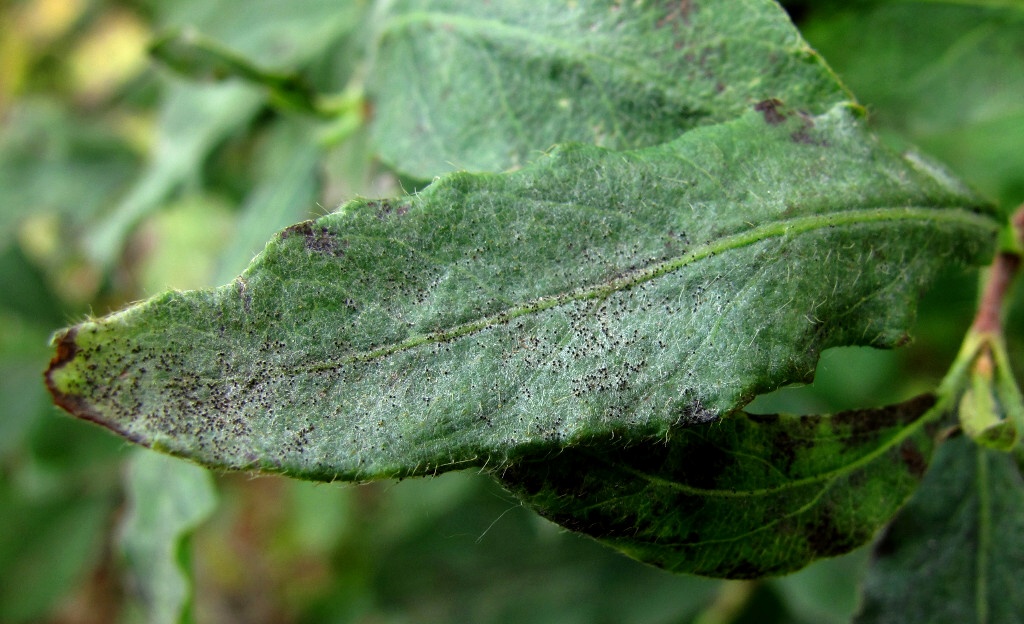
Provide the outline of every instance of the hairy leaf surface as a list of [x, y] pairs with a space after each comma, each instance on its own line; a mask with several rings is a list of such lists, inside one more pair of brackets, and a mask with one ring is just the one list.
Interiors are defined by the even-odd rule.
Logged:
[[497, 477], [530, 506], [555, 522], [591, 536], [638, 559], [673, 571], [728, 578], [754, 578], [791, 572], [816, 559], [843, 554], [869, 541], [914, 490], [930, 459], [934, 443], [923, 416], [935, 402], [932, 396], [923, 396], [903, 404], [880, 409], [851, 411], [829, 416], [753, 415], [738, 413], [714, 422], [676, 429], [663, 444], [651, 443], [623, 448], [612, 441], [602, 446], [576, 447], [547, 456], [525, 459], [495, 472]]
[[400, 0], [383, 4], [378, 14], [374, 63], [367, 86], [375, 107], [374, 135], [382, 157], [404, 173], [426, 179], [454, 170], [499, 171], [525, 164], [553, 144], [575, 141], [617, 149], [631, 149], [665, 143], [691, 128], [731, 120], [758, 101], [776, 97], [792, 107], [817, 114], [850, 97], [818, 55], [807, 46], [782, 9], [772, 0], [622, 2], [605, 0], [564, 3], [541, 3], [525, 1], [481, 2], [474, 0]]
[[855, 620], [858, 624], [1008, 624], [1019, 621], [1024, 609], [1024, 595], [1020, 591], [1020, 571], [1024, 561], [1024, 479], [1019, 465], [1011, 455], [979, 447], [964, 437], [944, 444], [921, 487], [892, 525], [876, 548], [875, 559], [866, 581], [864, 609]]
[[535, 165], [510, 175], [449, 175], [417, 195], [389, 201], [356, 201], [334, 214], [285, 229], [235, 282], [213, 291], [169, 292], [106, 318], [83, 323], [56, 336], [57, 354], [46, 377], [57, 402], [71, 412], [111, 428], [129, 439], [213, 466], [260, 469], [317, 479], [358, 479], [423, 474], [473, 465], [500, 465], [529, 452], [618, 436], [625, 440], [664, 437], [673, 425], [708, 421], [739, 409], [759, 393], [811, 377], [821, 349], [839, 345], [893, 346], [904, 342], [918, 293], [944, 265], [986, 260], [997, 224], [972, 197], [931, 164], [887, 152], [866, 135], [846, 105], [812, 118], [767, 100], [733, 122], [694, 130], [666, 145], [629, 153], [579, 146], [562, 148]]

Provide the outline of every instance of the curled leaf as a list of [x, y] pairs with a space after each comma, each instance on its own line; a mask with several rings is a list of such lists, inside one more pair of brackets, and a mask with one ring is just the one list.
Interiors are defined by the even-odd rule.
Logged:
[[736, 411], [761, 392], [811, 378], [821, 349], [841, 345], [895, 346], [906, 341], [918, 293], [947, 265], [986, 260], [998, 224], [979, 201], [921, 158], [902, 158], [877, 146], [845, 104], [815, 118], [767, 100], [732, 122], [691, 131], [670, 144], [629, 153], [572, 145], [515, 174], [448, 175], [418, 195], [392, 200], [351, 202], [334, 214], [284, 229], [237, 280], [216, 290], [167, 293], [107, 317], [59, 332], [47, 382], [56, 402], [73, 414], [108, 427], [133, 441], [215, 467], [264, 470], [315, 479], [362, 479], [430, 474], [459, 467], [503, 465], [544, 449], [559, 449], [615, 435], [624, 442], [665, 438], [676, 426], [709, 421]]

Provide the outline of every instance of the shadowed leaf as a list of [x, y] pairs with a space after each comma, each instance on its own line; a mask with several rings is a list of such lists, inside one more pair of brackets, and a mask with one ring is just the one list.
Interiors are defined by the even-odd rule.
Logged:
[[1024, 561], [1024, 483], [1019, 466], [1010, 455], [979, 447], [963, 437], [944, 443], [923, 484], [876, 547], [875, 558], [865, 584], [865, 604], [855, 621], [859, 624], [1008, 624], [1019, 622], [1024, 609], [1024, 595], [1020, 591], [1020, 571]]
[[923, 417], [935, 401], [928, 395], [902, 404], [879, 409], [851, 411], [829, 416], [732, 415], [711, 423], [677, 429], [666, 441], [622, 448], [612, 440], [601, 446], [568, 448], [555, 454], [518, 461], [495, 471], [495, 476], [534, 509], [555, 522], [591, 536], [638, 559], [672, 571], [728, 578], [756, 578], [795, 571], [816, 559], [844, 554], [869, 541], [911, 494], [923, 474], [934, 445]]

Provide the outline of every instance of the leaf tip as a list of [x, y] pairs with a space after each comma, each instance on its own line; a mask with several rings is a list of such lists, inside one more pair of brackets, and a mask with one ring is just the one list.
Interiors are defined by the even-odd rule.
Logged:
[[115, 423], [103, 416], [83, 395], [75, 390], [82, 380], [79, 374], [72, 365], [83, 351], [76, 340], [81, 326], [74, 326], [56, 332], [50, 342], [56, 351], [44, 373], [44, 381], [54, 403], [74, 417], [94, 423], [108, 429], [130, 441], [148, 447], [147, 442], [137, 435], [124, 428], [117, 427]]
[[56, 404], [70, 413], [75, 414], [79, 397], [69, 394], [65, 390], [68, 381], [62, 373], [66, 366], [74, 360], [79, 351], [79, 347], [75, 339], [78, 332], [78, 326], [61, 330], [55, 333], [51, 339], [51, 345], [57, 350], [44, 373], [44, 378], [47, 388]]

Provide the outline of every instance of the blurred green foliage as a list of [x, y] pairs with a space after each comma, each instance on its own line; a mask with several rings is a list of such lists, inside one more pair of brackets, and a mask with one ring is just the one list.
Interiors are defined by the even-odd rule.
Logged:
[[[135, 505], [170, 492], [140, 477], [134, 451], [99, 428], [67, 418], [51, 406], [40, 379], [52, 329], [167, 288], [195, 288], [225, 282], [242, 269], [274, 231], [352, 197], [393, 195], [402, 183], [373, 159], [365, 127], [344, 127], [288, 107], [266, 89], [239, 81], [205, 82], [185, 79], [147, 59], [147, 44], [168, 29], [191, 28], [273, 72], [298, 73], [317, 93], [339, 93], [360, 83], [368, 2], [327, 0], [10, 0], [0, 5], [0, 354], [0, 622], [132, 622], [152, 619], [155, 601], [144, 579], [131, 581], [133, 528], [146, 525]], [[535, 517], [485, 477], [460, 473], [434, 479], [347, 487], [234, 475], [213, 475], [220, 502], [213, 513], [184, 514], [180, 526], [150, 527], [175, 569], [194, 572], [194, 618], [200, 622], [846, 622], [857, 607], [857, 584], [867, 562], [864, 552], [820, 563], [789, 577], [756, 583], [714, 582], [652, 570]], [[802, 29], [865, 104], [886, 140], [918, 142], [1009, 211], [1024, 199], [1024, 10], [1011, 2], [793, 2], [790, 7]], [[758, 398], [757, 409], [817, 412], [888, 403], [933, 387], [951, 359], [973, 312], [974, 276], [957, 273], [932, 292], [922, 308], [916, 344], [897, 353], [845, 348], [825, 353], [815, 385]], [[211, 485], [198, 480], [182, 506], [210, 507]], [[177, 598], [165, 622], [187, 615], [188, 597]], [[1020, 362], [1024, 347], [1011, 330], [1011, 350]], [[163, 477], [174, 480], [175, 462], [168, 461]]]

